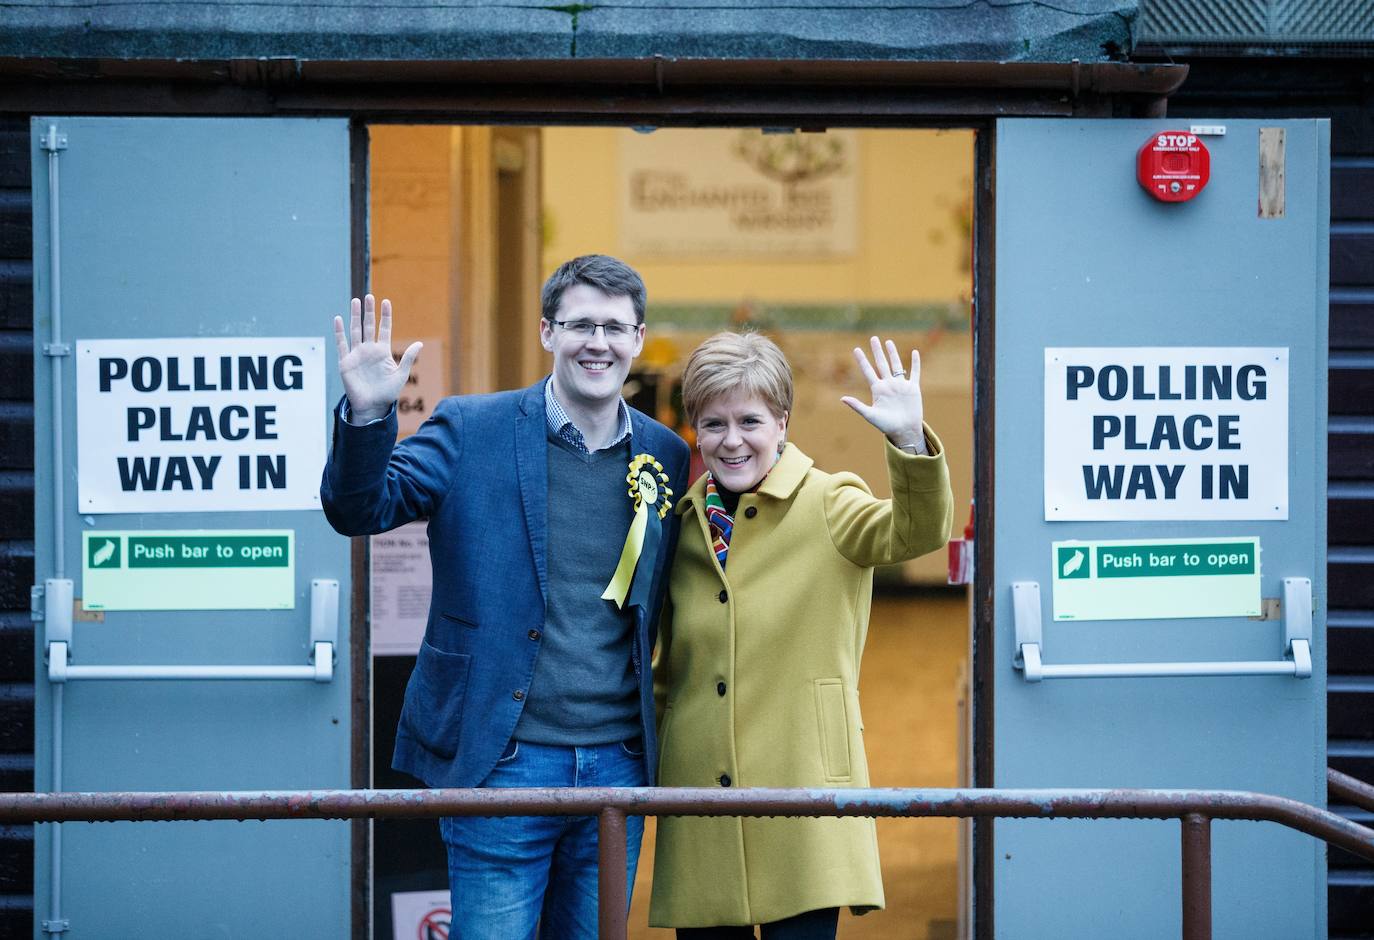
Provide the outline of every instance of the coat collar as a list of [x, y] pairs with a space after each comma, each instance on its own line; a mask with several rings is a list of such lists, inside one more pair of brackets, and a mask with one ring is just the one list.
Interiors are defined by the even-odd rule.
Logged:
[[[780, 500], [787, 500], [792, 496], [814, 464], [813, 460], [802, 452], [795, 444], [787, 443], [783, 452], [757, 491], [761, 495]], [[704, 504], [706, 476], [704, 472], [693, 484], [679, 502], [676, 511], [681, 516], [692, 503]]]

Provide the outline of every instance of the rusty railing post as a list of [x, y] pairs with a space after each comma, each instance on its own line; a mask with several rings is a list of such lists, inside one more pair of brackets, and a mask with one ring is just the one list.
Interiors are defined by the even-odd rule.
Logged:
[[627, 940], [627, 902], [626, 898], [627, 870], [626, 817], [622, 810], [608, 806], [601, 808], [598, 824], [599, 908], [599, 940]]
[[1212, 940], [1212, 912], [1210, 818], [1199, 813], [1187, 813], [1181, 820], [1182, 868], [1182, 940]]

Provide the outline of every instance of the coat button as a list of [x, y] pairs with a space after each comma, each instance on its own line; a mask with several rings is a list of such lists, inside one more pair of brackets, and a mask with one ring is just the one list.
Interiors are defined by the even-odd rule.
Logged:
[[527, 634], [529, 639], [533, 641], [538, 641], [541, 637], [541, 632], [536, 629], [530, 629]]
[[727, 788], [731, 786], [731, 777], [727, 774], [722, 774], [719, 779], [720, 785]]
[[716, 686], [716, 690], [719, 696], [723, 696], [726, 694], [727, 688], [725, 681], [719, 681]]
[[513, 691], [512, 696], [515, 701], [522, 701], [525, 696], [524, 690], [518, 690]]
[[745, 509], [744, 514], [746, 518], [754, 518], [757, 514], [757, 508], [753, 506], [750, 506]]
[[721, 590], [718, 595], [718, 601], [723, 604], [728, 602], [728, 594], [726, 590]]

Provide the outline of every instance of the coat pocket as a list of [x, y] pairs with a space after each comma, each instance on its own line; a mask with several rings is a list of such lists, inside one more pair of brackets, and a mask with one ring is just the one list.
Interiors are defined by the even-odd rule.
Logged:
[[416, 663], [405, 692], [402, 716], [402, 722], [426, 749], [444, 758], [451, 758], [456, 754], [466, 693], [471, 658], [467, 655], [442, 651], [422, 640]]
[[843, 682], [840, 678], [814, 679], [814, 688], [822, 759], [827, 780], [840, 781], [849, 780], [851, 773], [848, 722], [846, 711], [846, 696]]

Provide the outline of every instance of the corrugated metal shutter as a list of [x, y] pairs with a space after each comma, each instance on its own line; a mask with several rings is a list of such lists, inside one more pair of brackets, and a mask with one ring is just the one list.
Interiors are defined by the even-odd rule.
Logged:
[[[32, 791], [34, 753], [33, 625], [29, 617], [29, 590], [33, 580], [33, 536], [34, 532], [31, 209], [28, 120], [0, 117], [0, 791]], [[32, 929], [33, 826], [0, 826], [0, 936], [28, 936]]]
[[[1329, 667], [1328, 712], [1329, 762], [1336, 768], [1367, 781], [1374, 780], [1374, 153], [1335, 155], [1332, 168], [1329, 420]], [[1329, 855], [1330, 928], [1332, 937], [1374, 937], [1374, 865], [1334, 848]], [[1374, 814], [1347, 807], [1336, 807], [1341, 813], [1368, 825], [1374, 824]]]

